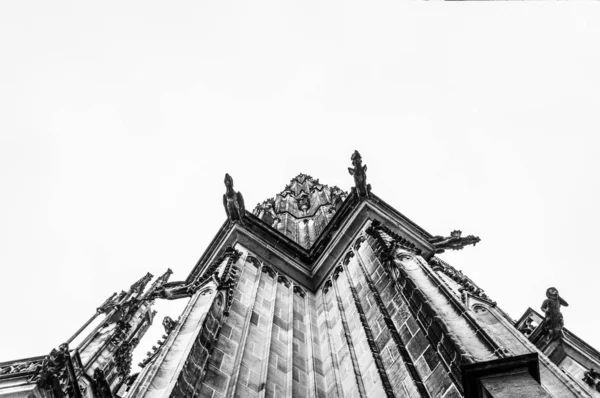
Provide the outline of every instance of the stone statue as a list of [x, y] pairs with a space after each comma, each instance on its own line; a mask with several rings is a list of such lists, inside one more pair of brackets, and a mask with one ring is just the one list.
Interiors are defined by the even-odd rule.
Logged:
[[475, 236], [471, 235], [465, 237], [461, 237], [463, 231], [457, 230], [451, 232], [450, 237], [435, 236], [429, 239], [429, 243], [432, 243], [435, 249], [435, 253], [443, 253], [446, 249], [459, 250], [468, 245], [474, 245], [480, 241], [480, 238]]
[[371, 186], [366, 181], [366, 177], [367, 165], [362, 166], [362, 160], [361, 156], [358, 151], [355, 151], [351, 157], [352, 165], [353, 163], [354, 168], [348, 168], [349, 173], [354, 177], [355, 184], [355, 188], [353, 188], [357, 194], [361, 198], [366, 198], [370, 197]]
[[243, 197], [240, 192], [236, 192], [233, 188], [233, 181], [232, 177], [228, 174], [226, 174], [225, 177], [226, 192], [223, 196], [223, 203], [228, 219], [233, 222], [239, 222], [241, 225], [243, 222], [243, 218], [245, 214], [245, 209]]
[[163, 326], [167, 335], [174, 329], [177, 323], [173, 319], [168, 316], [165, 316], [162, 323]]
[[94, 393], [94, 398], [113, 398], [109, 383], [107, 381], [103, 370], [97, 367], [94, 371], [91, 385]]
[[65, 344], [61, 344], [58, 350], [53, 348], [48, 356], [46, 356], [29, 380], [29, 382], [36, 382], [41, 388], [51, 390], [54, 397], [63, 397], [68, 377], [66, 373], [68, 349]]
[[562, 314], [560, 310], [561, 305], [566, 307], [568, 304], [565, 300], [560, 297], [557, 289], [553, 287], [547, 288], [546, 295], [547, 299], [542, 302], [541, 310], [546, 314], [543, 323], [543, 330], [548, 332], [549, 339], [552, 340], [564, 336], [563, 331], [564, 322]]

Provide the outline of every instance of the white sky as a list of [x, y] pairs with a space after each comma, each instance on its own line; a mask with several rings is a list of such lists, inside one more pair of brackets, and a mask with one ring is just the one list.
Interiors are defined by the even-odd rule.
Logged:
[[600, 217], [599, 149], [600, 19], [598, 4], [532, 3], [443, 4], [318, 1], [234, 3], [229, 1], [197, 2], [16, 2], [0, 4], [0, 263], [2, 267], [0, 361], [45, 354], [68, 338], [112, 292], [125, 289], [148, 271], [158, 275], [171, 266], [174, 280], [185, 278], [226, 217], [222, 207], [223, 175], [231, 173], [249, 208], [280, 191], [300, 171], [347, 190], [354, 183], [347, 171], [354, 148], [363, 154], [373, 192], [434, 235], [447, 235], [453, 228], [482, 237], [479, 245], [441, 256], [466, 273], [516, 319], [530, 306], [538, 310], [548, 286], [555, 286], [571, 305], [563, 310], [566, 327], [600, 349], [599, 322], [596, 301], [600, 262], [596, 255]]

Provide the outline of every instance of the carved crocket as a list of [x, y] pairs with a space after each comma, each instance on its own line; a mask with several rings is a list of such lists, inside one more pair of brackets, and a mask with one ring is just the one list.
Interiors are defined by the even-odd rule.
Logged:
[[564, 325], [563, 316], [560, 310], [561, 305], [566, 307], [568, 304], [565, 300], [560, 297], [557, 289], [553, 287], [547, 288], [546, 295], [547, 299], [542, 302], [541, 310], [546, 314], [543, 323], [543, 330], [547, 331], [550, 341], [563, 336], [563, 327]]
[[461, 237], [462, 233], [460, 230], [455, 230], [451, 232], [450, 237], [435, 236], [429, 239], [429, 242], [432, 243], [435, 249], [435, 253], [443, 253], [446, 249], [459, 250], [463, 248], [468, 245], [474, 245], [480, 241], [480, 238], [475, 236], [471, 235], [465, 237]]
[[359, 197], [364, 198], [370, 197], [371, 186], [366, 181], [366, 177], [367, 165], [362, 166], [362, 160], [361, 156], [359, 152], [355, 150], [355, 151], [351, 157], [352, 165], [353, 163], [354, 168], [348, 168], [349, 173], [354, 177], [355, 185], [354, 189]]
[[245, 214], [245, 209], [243, 197], [240, 192], [236, 192], [233, 188], [233, 181], [232, 177], [227, 173], [224, 180], [226, 188], [226, 192], [223, 196], [223, 203], [228, 219], [233, 222], [239, 222], [241, 225], [243, 222], [243, 218]]

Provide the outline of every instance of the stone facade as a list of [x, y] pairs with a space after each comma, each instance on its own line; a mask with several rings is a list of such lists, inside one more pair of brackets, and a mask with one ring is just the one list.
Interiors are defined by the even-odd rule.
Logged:
[[[128, 299], [118, 298], [105, 305], [105, 326], [91, 333], [85, 349], [73, 353], [75, 367], [65, 380], [79, 384], [85, 397], [153, 398], [308, 397], [429, 397], [434, 398], [528, 396], [551, 397], [588, 397], [600, 395], [600, 354], [569, 332], [547, 328], [549, 321], [531, 309], [516, 323], [470, 279], [435, 255], [449, 249], [459, 249], [480, 239], [455, 230], [450, 237], [432, 236], [372, 193], [358, 153], [354, 154], [352, 172], [356, 185], [349, 194], [302, 174], [294, 178], [281, 193], [257, 206], [252, 213], [239, 214], [244, 209], [242, 194], [233, 190], [230, 176], [228, 188], [233, 199], [225, 202], [228, 218], [185, 281], [167, 282], [171, 270], [148, 288], [138, 284], [130, 289]], [[142, 363], [141, 373], [125, 380], [124, 364], [116, 365], [117, 348], [140, 339], [152, 320], [151, 306], [154, 300], [185, 298], [190, 300], [178, 320], [164, 320], [165, 336]], [[31, 377], [42, 365], [38, 357], [5, 371], [8, 365], [0, 364], [0, 396], [47, 397], [62, 396]], [[133, 298], [126, 313], [141, 320], [125, 331], [113, 348], [105, 346], [117, 336], [115, 317], [124, 302]], [[97, 368], [105, 373], [110, 392], [106, 395], [91, 378]], [[554, 312], [554, 324], [562, 326], [562, 314]]]

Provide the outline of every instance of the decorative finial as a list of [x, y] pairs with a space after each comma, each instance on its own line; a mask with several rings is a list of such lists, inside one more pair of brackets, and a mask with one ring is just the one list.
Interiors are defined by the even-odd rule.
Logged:
[[240, 192], [236, 192], [233, 188], [233, 181], [232, 177], [227, 173], [224, 180], [226, 188], [226, 192], [223, 196], [223, 203], [228, 219], [232, 222], [238, 222], [243, 225], [243, 218], [245, 215], [245, 209], [243, 197]]
[[457, 230], [451, 231], [450, 237], [435, 236], [429, 239], [429, 243], [432, 243], [435, 249], [435, 253], [443, 253], [446, 249], [459, 250], [463, 248], [468, 245], [474, 245], [479, 242], [481, 238], [471, 235], [465, 237], [461, 237], [463, 231]]
[[562, 314], [560, 310], [561, 305], [567, 307], [568, 303], [560, 297], [557, 289], [553, 287], [547, 288], [546, 295], [547, 299], [543, 301], [541, 309], [545, 314], [545, 316], [542, 327], [544, 331], [547, 331], [549, 339], [552, 340], [564, 336], [563, 331], [564, 323]]
[[138, 294], [144, 291], [145, 288], [148, 283], [153, 277], [153, 273], [152, 275], [149, 271], [145, 276], [134, 283], [130, 288], [130, 292], [137, 292]]
[[356, 193], [359, 198], [370, 198], [371, 185], [366, 183], [366, 177], [367, 165], [362, 166], [362, 160], [361, 156], [359, 152], [355, 150], [351, 158], [352, 163], [355, 168], [348, 168], [349, 173], [354, 177], [355, 185], [356, 186], [351, 189], [356, 192]]

